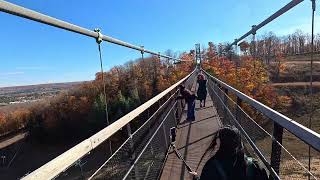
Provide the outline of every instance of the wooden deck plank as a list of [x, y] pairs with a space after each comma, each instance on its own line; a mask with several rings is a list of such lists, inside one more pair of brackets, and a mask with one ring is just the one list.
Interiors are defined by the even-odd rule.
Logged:
[[[202, 156], [210, 144], [212, 140], [214, 134], [220, 126], [220, 121], [211, 99], [208, 94], [207, 99], [206, 107], [200, 108], [199, 105], [199, 101], [196, 102], [196, 120], [192, 122], [186, 122], [186, 108], [183, 114], [177, 129], [176, 147], [192, 169], [195, 170]], [[182, 161], [178, 159], [174, 152], [171, 150], [168, 157], [163, 171], [161, 176], [161, 180], [183, 180], [192, 179]], [[207, 159], [203, 159], [198, 169], [197, 168], [197, 173], [200, 174], [203, 166]]]

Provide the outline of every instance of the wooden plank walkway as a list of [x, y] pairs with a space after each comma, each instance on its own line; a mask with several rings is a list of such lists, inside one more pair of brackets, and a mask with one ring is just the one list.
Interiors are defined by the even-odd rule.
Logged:
[[[195, 170], [202, 156], [210, 144], [212, 140], [214, 134], [220, 126], [220, 121], [215, 108], [209, 95], [207, 97], [206, 107], [199, 108], [200, 104], [198, 100], [196, 103], [196, 120], [192, 122], [186, 122], [186, 108], [183, 114], [177, 129], [176, 147], [192, 169]], [[188, 173], [186, 168], [183, 164], [181, 160], [178, 159], [175, 153], [171, 150], [168, 157], [163, 171], [161, 176], [161, 180], [185, 180], [192, 179], [192, 176]], [[201, 174], [202, 168], [204, 164], [207, 160], [205, 157], [197, 170], [197, 174]]]

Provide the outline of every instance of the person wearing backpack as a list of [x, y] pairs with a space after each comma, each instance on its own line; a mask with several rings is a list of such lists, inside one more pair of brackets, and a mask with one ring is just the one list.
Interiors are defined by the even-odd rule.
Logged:
[[[245, 155], [243, 145], [241, 139], [240, 133], [237, 129], [233, 127], [227, 126], [219, 129], [212, 142], [206, 152], [201, 159], [202, 159], [208, 151], [216, 152], [205, 164], [203, 168], [201, 173], [200, 180], [268, 180], [269, 178], [264, 168], [260, 167], [258, 161], [252, 158]], [[215, 149], [218, 147], [218, 150]]]

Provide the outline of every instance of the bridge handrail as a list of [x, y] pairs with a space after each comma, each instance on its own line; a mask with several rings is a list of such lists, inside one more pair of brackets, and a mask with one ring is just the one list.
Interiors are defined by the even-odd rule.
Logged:
[[79, 26], [57, 19], [41, 13], [16, 5], [12, 3], [7, 2], [3, 0], [0, 0], [0, 11], [17, 16], [31, 20], [49, 25], [55, 27], [63, 29], [90, 37], [97, 39], [100, 36], [101, 39], [108, 42], [129, 48], [136, 50], [137, 50], [143, 53], [145, 52], [154, 55], [178, 61], [185, 61], [178, 58], [176, 58], [161, 54], [160, 53], [145, 49], [144, 48], [143, 46], [139, 46], [128, 43], [112, 37], [104, 35], [98, 33]]
[[320, 134], [304, 126], [284, 115], [263, 104], [260, 102], [250, 97], [236, 89], [224, 82], [218, 79], [207, 72], [203, 70], [207, 76], [211, 78], [213, 81], [217, 83], [225, 89], [229, 90], [227, 91], [233, 93], [244, 102], [248, 103], [250, 105], [256, 109], [287, 130], [306, 143], [311, 146], [318, 151], [320, 151]]
[[62, 154], [37, 169], [21, 179], [24, 180], [34, 180], [38, 179], [41, 180], [48, 179], [52, 179], [58, 176], [62, 172], [74, 164], [77, 160], [81, 158], [87, 154], [118, 131], [119, 130], [124, 127], [130, 122], [155, 103], [162, 98], [187, 79], [197, 70], [195, 69], [189, 74], [185, 77], [156, 96], [151, 99], [138, 107], [108, 126], [92, 136], [78, 144]]

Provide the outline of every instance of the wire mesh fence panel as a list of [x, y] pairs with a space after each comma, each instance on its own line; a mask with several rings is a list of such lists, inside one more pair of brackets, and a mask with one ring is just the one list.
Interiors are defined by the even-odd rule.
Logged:
[[[223, 125], [228, 125], [235, 126], [238, 128], [242, 128], [248, 136], [246, 137], [242, 132], [242, 137], [246, 154], [259, 160], [260, 164], [268, 169], [267, 166], [272, 166], [276, 172], [279, 171], [280, 179], [308, 179], [309, 175], [311, 179], [319, 178], [320, 174], [320, 153], [317, 151], [311, 148], [311, 164], [310, 172], [308, 172], [308, 154], [309, 146], [301, 140], [286, 130], [284, 129], [283, 138], [278, 141], [276, 132], [283, 128], [275, 123], [274, 121], [254, 108], [247, 104], [240, 101], [236, 101], [236, 97], [232, 97], [232, 94], [229, 94], [224, 90], [212, 81], [209, 81], [208, 86], [209, 93], [216, 106], [217, 111], [222, 120]], [[259, 154], [257, 152], [249, 141], [248, 137], [253, 142], [255, 147], [258, 148]]]
[[132, 145], [133, 143], [131, 138], [130, 137], [118, 150], [118, 151], [113, 154], [103, 166], [99, 169], [98, 173], [94, 175], [92, 179], [104, 179], [108, 176], [108, 179], [115, 180], [120, 179], [125, 175], [126, 171], [131, 165], [131, 163], [135, 157], [134, 158], [134, 154], [132, 151]]
[[[247, 137], [242, 134], [242, 137], [246, 154], [255, 158], [263, 165], [265, 161], [258, 156], [252, 146], [253, 145], [249, 143], [248, 138], [254, 143], [256, 147], [264, 158], [265, 159], [270, 159], [270, 152], [272, 142], [272, 138], [268, 136], [268, 134], [247, 114], [241, 108], [230, 96], [228, 96], [227, 92], [216, 86], [214, 92], [216, 100], [218, 104], [217, 106], [222, 106], [217, 108], [219, 114], [223, 114], [222, 117], [222, 121], [223, 125], [228, 125], [243, 129], [247, 135]], [[267, 164], [266, 166], [270, 166], [270, 164]], [[265, 162], [270, 163], [270, 161]]]
[[280, 175], [282, 179], [308, 179], [308, 176], [310, 176], [310, 179], [316, 179], [316, 178], [320, 179], [320, 153], [312, 148], [310, 148], [310, 152], [311, 156], [310, 160], [310, 173], [308, 173], [309, 156], [308, 151], [309, 153], [309, 146], [303, 142], [298, 138], [286, 130], [284, 130], [283, 139], [282, 143], [284, 148], [282, 148], [281, 153]]
[[[155, 152], [160, 151], [165, 155], [167, 147], [169, 144], [169, 135], [163, 133], [169, 132], [168, 128], [175, 126], [176, 122], [175, 117], [175, 109], [178, 107], [176, 102], [172, 106], [172, 102], [168, 102], [168, 106], [164, 106], [165, 108], [169, 108], [170, 112], [164, 111], [158, 111], [153, 115], [135, 132], [132, 135], [114, 154], [95, 174], [91, 179], [122, 179], [126, 174], [132, 165], [134, 161], [143, 150], [152, 136], [168, 113], [170, 113], [170, 123], [163, 124], [160, 132], [157, 133], [162, 134], [162, 142], [160, 143], [165, 149], [158, 147], [158, 145], [153, 143], [149, 145], [150, 152]], [[144, 158], [146, 159], [140, 171], [138, 167], [135, 167], [133, 172], [136, 176], [139, 174], [144, 174], [145, 167], [148, 166], [150, 154]], [[155, 157], [160, 157], [159, 152]], [[162, 165], [155, 164], [153, 164], [159, 166]], [[149, 164], [150, 167], [154, 166]], [[158, 143], [161, 141], [157, 141]]]
[[[133, 151], [137, 154], [143, 150], [148, 141], [159, 126], [162, 121], [167, 115], [169, 113], [171, 106], [172, 108], [175, 103], [174, 104], [174, 100], [170, 100], [167, 105], [164, 106], [164, 110], [159, 111], [156, 115], [153, 115], [149, 121], [137, 131], [133, 134], [132, 138], [133, 138], [134, 147], [135, 151]], [[154, 120], [155, 118], [156, 120], [156, 121]], [[175, 123], [175, 121], [172, 122]]]
[[[245, 106], [240, 113], [242, 124], [242, 126], [248, 134], [255, 144], [260, 150], [270, 165], [275, 164], [273, 167], [279, 170], [279, 174], [281, 179], [308, 179], [309, 174], [311, 179], [319, 178], [320, 170], [319, 162], [320, 156], [319, 152], [313, 149], [311, 149], [312, 158], [313, 162], [311, 162], [311, 175], [308, 171], [308, 150], [309, 146], [303, 142], [303, 141], [284, 129], [281, 142], [277, 141], [275, 136], [274, 131], [276, 131], [275, 123], [271, 119], [260, 113], [256, 109]], [[274, 158], [275, 163], [272, 163], [272, 153], [276, 155], [275, 160]], [[280, 149], [273, 149], [273, 146], [278, 146]], [[255, 153], [251, 151], [250, 155]], [[248, 143], [245, 144], [249, 147]], [[280, 154], [278, 156], [275, 154]]]
[[[185, 103], [182, 101], [175, 101], [178, 91], [174, 89], [157, 102], [151, 106], [120, 130], [85, 156], [81, 158], [71, 166], [67, 168], [64, 172], [60, 173], [56, 179], [118, 179], [122, 179], [126, 174], [140, 153], [146, 146], [149, 140], [162, 122], [166, 119], [162, 125], [162, 130], [157, 132], [163, 137], [160, 139], [155, 138], [156, 143], [151, 143], [148, 148], [156, 153], [152, 156], [148, 155], [142, 169], [136, 172], [143, 171], [146, 166], [146, 172], [140, 172], [141, 174], [149, 172], [153, 175], [154, 167], [162, 168], [162, 165], [158, 159], [163, 163], [169, 143], [170, 132], [170, 128], [176, 126], [177, 120], [181, 117]], [[195, 76], [192, 76], [184, 83], [187, 87], [191, 86]], [[112, 141], [112, 145], [114, 153], [110, 157], [109, 142], [110, 138]], [[156, 161], [148, 165], [150, 157]], [[157, 143], [161, 145], [160, 147]]]
[[169, 139], [170, 135], [170, 128], [175, 126], [176, 122], [175, 121], [175, 114], [176, 102], [169, 112], [158, 127], [153, 135], [149, 140], [146, 147], [144, 148], [138, 156], [135, 163], [132, 166], [128, 175], [124, 178], [129, 180], [132, 179], [157, 179], [161, 171], [162, 165], [164, 162], [169, 145], [170, 141]]
[[[109, 146], [109, 140], [103, 142], [89, 153], [79, 159], [75, 162], [63, 172], [62, 172], [54, 179], [86, 179], [90, 177], [101, 165], [103, 163], [111, 156], [111, 154]], [[111, 137], [113, 138], [112, 145], [112, 149], [116, 149], [125, 141], [123, 137], [126, 133], [124, 131], [120, 130]]]
[[[128, 138], [109, 159], [105, 160], [104, 163], [100, 163], [100, 167], [93, 170], [95, 171], [86, 172], [87, 176], [81, 176], [79, 179], [83, 177], [91, 179], [123, 179], [136, 160], [138, 159], [141, 166], [135, 165], [130, 172], [130, 177], [135, 177], [137, 178], [143, 176], [147, 177], [156, 174], [153, 172], [160, 172], [170, 141], [170, 128], [176, 126], [176, 120], [181, 117], [184, 105], [183, 101], [175, 101], [178, 92], [175, 88], [165, 97], [161, 99], [144, 112], [143, 115], [139, 116], [134, 120], [137, 122], [131, 122], [121, 130], [127, 133], [124, 133]], [[194, 76], [188, 79], [184, 84], [191, 87]], [[150, 152], [146, 154], [139, 156], [143, 151]], [[154, 142], [147, 144], [153, 136]], [[142, 119], [148, 117], [147, 121]], [[157, 136], [153, 135], [157, 132]], [[157, 129], [161, 126], [160, 130]], [[73, 174], [72, 172], [67, 174]]]

